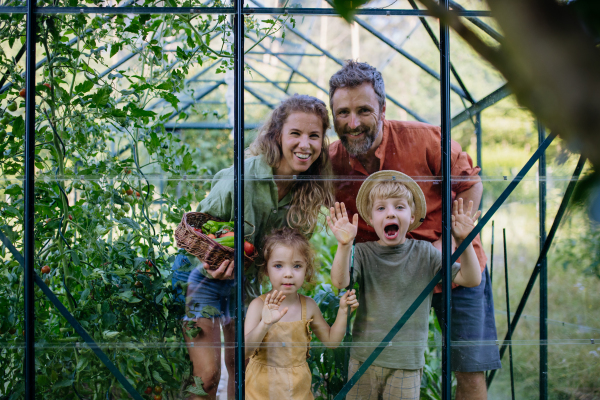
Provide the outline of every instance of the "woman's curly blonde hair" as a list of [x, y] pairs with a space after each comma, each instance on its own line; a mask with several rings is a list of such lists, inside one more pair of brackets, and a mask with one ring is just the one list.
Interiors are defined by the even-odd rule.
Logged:
[[307, 237], [297, 230], [287, 227], [273, 230], [265, 239], [262, 251], [262, 262], [258, 264], [258, 275], [260, 282], [267, 276], [267, 267], [268, 261], [272, 254], [274, 249], [278, 246], [284, 246], [298, 251], [305, 260], [306, 266], [305, 283], [314, 283], [315, 276], [316, 254]]
[[253, 156], [262, 155], [270, 167], [276, 167], [280, 162], [283, 156], [281, 145], [282, 128], [289, 116], [296, 111], [315, 115], [321, 119], [323, 131], [322, 147], [320, 155], [306, 171], [297, 176], [291, 188], [292, 199], [287, 217], [287, 222], [290, 227], [296, 228], [307, 234], [314, 232], [317, 226], [320, 211], [322, 206], [329, 208], [334, 205], [333, 186], [329, 178], [332, 174], [331, 166], [329, 158], [329, 141], [325, 132], [331, 127], [328, 112], [324, 102], [312, 96], [295, 94], [283, 101], [270, 115], [265, 123], [259, 130], [259, 134], [247, 151], [247, 155]]

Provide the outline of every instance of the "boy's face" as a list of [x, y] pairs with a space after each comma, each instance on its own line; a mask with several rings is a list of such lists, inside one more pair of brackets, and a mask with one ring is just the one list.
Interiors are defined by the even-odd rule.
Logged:
[[406, 234], [410, 225], [411, 225], [415, 218], [406, 198], [389, 198], [387, 199], [376, 199], [373, 204], [371, 214], [370, 222], [379, 238], [379, 244], [385, 246], [392, 246], [405, 243], [406, 238]]

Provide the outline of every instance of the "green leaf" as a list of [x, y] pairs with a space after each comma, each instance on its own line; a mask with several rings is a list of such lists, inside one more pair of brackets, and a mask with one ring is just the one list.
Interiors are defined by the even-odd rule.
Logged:
[[25, 131], [25, 127], [23, 118], [20, 116], [14, 120], [12, 130], [13, 135], [17, 137], [21, 137], [24, 136]]
[[204, 391], [203, 386], [203, 382], [201, 378], [196, 376], [194, 376], [194, 383], [196, 384], [188, 386], [185, 390], [186, 391], [192, 394], [194, 394], [200, 396], [207, 396], [208, 394]]
[[107, 104], [109, 99], [112, 92], [112, 88], [110, 86], [106, 85], [98, 90], [92, 97], [92, 101], [95, 106], [99, 107], [103, 107]]
[[90, 91], [93, 87], [95, 83], [91, 80], [87, 80], [75, 86], [75, 93], [86, 93]]
[[349, 23], [352, 22], [357, 9], [363, 5], [367, 4], [371, 0], [332, 0], [331, 4], [337, 13]]
[[56, 389], [60, 388], [67, 387], [71, 386], [73, 384], [73, 380], [72, 379], [68, 379], [59, 382], [53, 385], [53, 390]]
[[188, 153], [183, 157], [182, 165], [182, 169], [185, 171], [186, 171], [192, 168], [193, 164], [193, 160], [191, 155], [192, 154]]
[[160, 383], [165, 383], [167, 382], [163, 379], [161, 377], [158, 373], [158, 371], [154, 370], [152, 373], [153, 378]]
[[201, 311], [202, 316], [206, 318], [217, 317], [219, 317], [221, 314], [220, 310], [216, 308], [213, 306], [205, 306]]
[[128, 226], [135, 230], [140, 230], [140, 228], [139, 224], [135, 221], [129, 218], [122, 218], [119, 222]]

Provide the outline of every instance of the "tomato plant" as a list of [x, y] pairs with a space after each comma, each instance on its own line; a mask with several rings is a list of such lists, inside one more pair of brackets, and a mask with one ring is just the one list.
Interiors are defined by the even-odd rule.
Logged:
[[[185, 102], [193, 93], [186, 80], [201, 67], [215, 63], [220, 74], [232, 70], [231, 27], [227, 16], [206, 14], [138, 15], [105, 15], [85, 14], [40, 14], [37, 20], [38, 43], [45, 59], [38, 71], [37, 86], [25, 89], [24, 60], [14, 60], [25, 39], [25, 15], [0, 14], [0, 69], [7, 73], [6, 88], [0, 94], [0, 173], [0, 229], [22, 254], [24, 195], [22, 187], [25, 121], [21, 98], [35, 94], [36, 173], [35, 194], [35, 269], [43, 274], [47, 285], [140, 393], [156, 391], [154, 398], [174, 398], [191, 371], [180, 325], [185, 308], [177, 298], [179, 289], [171, 284], [171, 268], [176, 252], [173, 233], [184, 212], [192, 211], [208, 190], [203, 181], [182, 183], [184, 176], [210, 176], [216, 164], [195, 162], [201, 158], [195, 149], [183, 143], [182, 136], [165, 128], [166, 122], [208, 118]], [[35, 336], [40, 350], [36, 352], [36, 392], [42, 399], [75, 398], [74, 389], [83, 398], [125, 397], [114, 377], [82, 340], [37, 287], [35, 291]], [[23, 327], [23, 270], [18, 261], [3, 246], [0, 255], [0, 332], [1, 398], [19, 399], [23, 393], [23, 336], [17, 334]], [[282, 19], [260, 21], [246, 17], [247, 29], [274, 32], [282, 28]], [[42, 0], [38, 5], [73, 6], [73, 2]], [[183, 2], [171, 1], [169, 6], [202, 6], [198, 0]], [[120, 58], [135, 54], [135, 63], [115, 65]], [[159, 1], [143, 0], [139, 6], [160, 6]], [[87, 0], [94, 6], [115, 6], [99, 0]], [[11, 5], [25, 5], [22, 0], [16, 0]]]

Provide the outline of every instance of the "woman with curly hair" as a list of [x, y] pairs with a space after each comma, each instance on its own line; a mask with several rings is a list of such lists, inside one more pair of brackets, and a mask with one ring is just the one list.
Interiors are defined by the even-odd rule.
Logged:
[[[287, 226], [295, 229], [308, 236], [316, 229], [321, 207], [330, 207], [334, 202], [331, 183], [327, 179], [331, 173], [326, 132], [331, 127], [325, 103], [311, 96], [295, 94], [281, 103], [272, 113], [247, 151], [244, 166], [245, 183], [244, 196], [245, 239], [261, 253], [265, 238], [272, 230]], [[186, 301], [190, 312], [183, 319], [196, 322], [194, 327], [202, 328], [197, 336], [191, 337], [184, 333], [193, 367], [193, 375], [202, 378], [209, 399], [215, 398], [221, 371], [221, 325], [223, 330], [225, 342], [235, 343], [232, 305], [234, 264], [226, 261], [214, 270], [193, 257], [179, 255], [175, 261], [173, 281], [188, 282]], [[210, 193], [199, 205], [198, 211], [229, 221], [234, 220], [234, 170], [230, 167], [219, 172], [215, 175]], [[244, 290], [247, 304], [260, 295], [260, 285], [256, 264], [245, 270]], [[234, 346], [225, 346], [225, 364], [231, 378], [234, 373]], [[204, 318], [200, 312], [207, 306], [212, 306], [221, 312], [220, 318]], [[234, 397], [234, 379], [230, 378], [228, 384], [228, 397]], [[180, 267], [189, 264], [194, 267], [191, 273], [179, 271]]]

